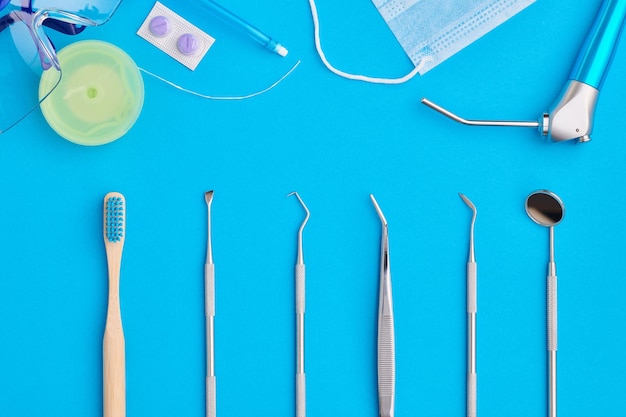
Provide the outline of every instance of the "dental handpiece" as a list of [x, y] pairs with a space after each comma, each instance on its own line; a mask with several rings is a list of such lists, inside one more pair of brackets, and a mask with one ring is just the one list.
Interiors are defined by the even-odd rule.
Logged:
[[584, 142], [591, 140], [594, 116], [599, 92], [606, 77], [622, 32], [626, 18], [626, 0], [604, 0], [583, 44], [573, 67], [560, 95], [548, 112], [541, 115], [538, 121], [471, 120], [462, 118], [425, 98], [421, 99], [423, 104], [460, 123], [475, 126], [537, 127], [541, 135], [552, 142], [559, 142], [573, 140]]
[[380, 417], [393, 417], [395, 404], [395, 346], [394, 323], [391, 280], [389, 260], [388, 225], [383, 213], [373, 195], [370, 196], [382, 224], [379, 294], [378, 329], [378, 344], [377, 348], [378, 364], [378, 385], [379, 413]]
[[550, 140], [556, 142], [575, 139], [579, 142], [586, 142], [591, 140], [592, 125], [598, 96], [607, 74], [611, 63], [623, 28], [626, 15], [626, 0], [605, 0], [602, 5], [578, 55], [567, 82], [559, 99], [555, 103], [549, 113], [543, 115], [542, 128], [542, 134]]
[[297, 192], [293, 192], [288, 195], [290, 196], [294, 194], [306, 212], [306, 216], [302, 222], [298, 232], [298, 239], [297, 260], [295, 268], [295, 280], [296, 320], [296, 417], [306, 417], [306, 386], [304, 362], [304, 334], [305, 294], [305, 269], [302, 238], [304, 228], [310, 216], [310, 213], [308, 208]]

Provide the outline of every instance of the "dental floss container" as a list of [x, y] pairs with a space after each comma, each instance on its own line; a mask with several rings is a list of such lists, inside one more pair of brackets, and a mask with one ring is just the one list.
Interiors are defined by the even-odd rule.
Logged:
[[[71, 44], [60, 50], [57, 55], [62, 71], [62, 78], [58, 85], [40, 105], [43, 115], [50, 126], [62, 137], [79, 145], [94, 146], [109, 143], [123, 136], [135, 123], [142, 109], [144, 98], [144, 86], [140, 72], [132, 58], [121, 49], [107, 42], [92, 40], [86, 40]], [[40, 81], [40, 99], [56, 80], [53, 76], [48, 76], [45, 71]]]

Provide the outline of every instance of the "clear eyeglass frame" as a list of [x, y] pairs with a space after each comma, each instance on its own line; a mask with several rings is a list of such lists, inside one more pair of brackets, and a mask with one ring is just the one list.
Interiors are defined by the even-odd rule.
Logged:
[[[120, 5], [121, 0], [0, 0], [0, 85], [6, 86], [0, 98], [0, 135], [14, 126], [39, 107], [40, 103], [49, 96], [61, 80], [62, 70], [57, 57], [55, 47], [46, 32], [52, 30], [68, 34], [74, 34], [89, 26], [98, 26], [107, 22]], [[44, 91], [39, 90], [39, 80], [45, 71], [48, 80], [52, 80]]]

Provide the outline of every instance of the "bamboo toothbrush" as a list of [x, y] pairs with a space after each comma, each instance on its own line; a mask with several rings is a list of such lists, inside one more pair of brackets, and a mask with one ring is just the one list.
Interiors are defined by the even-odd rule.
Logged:
[[216, 382], [214, 362], [215, 362], [214, 353], [214, 328], [215, 306], [214, 267], [212, 252], [211, 237], [211, 205], [213, 197], [213, 191], [209, 191], [205, 193], [205, 199], [207, 206], [207, 251], [205, 265], [205, 309], [206, 343], [206, 417], [216, 417]]
[[123, 195], [117, 192], [107, 193], [104, 199], [104, 238], [108, 269], [109, 281], [108, 307], [103, 342], [103, 417], [126, 417], [125, 380], [125, 343], [121, 317], [119, 286], [122, 252], [125, 239], [125, 199]]

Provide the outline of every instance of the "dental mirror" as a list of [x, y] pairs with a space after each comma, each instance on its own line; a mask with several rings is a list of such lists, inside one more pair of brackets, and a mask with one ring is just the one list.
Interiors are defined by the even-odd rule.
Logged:
[[529, 195], [526, 200], [525, 208], [528, 215], [537, 224], [548, 227], [552, 227], [560, 223], [563, 218], [565, 209], [561, 199], [555, 194], [546, 190], [539, 190]]
[[548, 395], [549, 401], [548, 408], [550, 417], [556, 417], [556, 396], [557, 392], [556, 385], [556, 362], [557, 340], [557, 287], [556, 264], [554, 258], [554, 227], [561, 222], [564, 216], [565, 209], [562, 201], [557, 195], [547, 190], [538, 190], [529, 195], [526, 200], [525, 206], [527, 214], [535, 223], [549, 228], [550, 234], [550, 249], [547, 282], [547, 336], [548, 364]]

